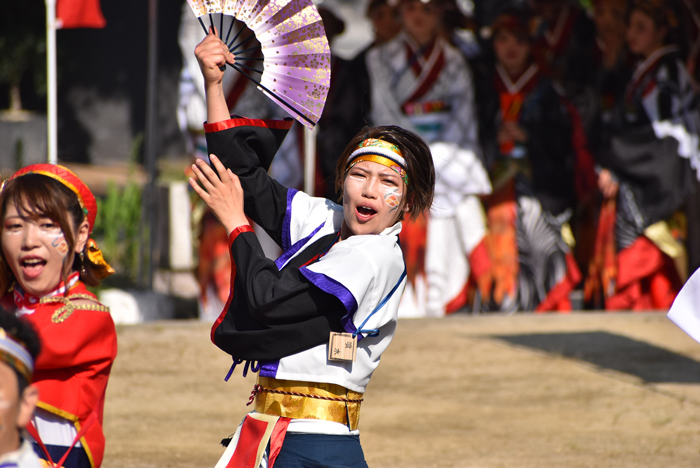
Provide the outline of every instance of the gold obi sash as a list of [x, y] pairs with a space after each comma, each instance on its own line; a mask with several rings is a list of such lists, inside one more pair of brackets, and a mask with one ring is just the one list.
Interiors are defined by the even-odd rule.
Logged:
[[315, 419], [336, 422], [347, 426], [352, 430], [357, 430], [359, 422], [360, 405], [364, 394], [348, 390], [344, 387], [335, 384], [282, 380], [258, 376], [257, 384], [254, 391], [255, 397], [255, 411], [264, 414], [296, 419]]

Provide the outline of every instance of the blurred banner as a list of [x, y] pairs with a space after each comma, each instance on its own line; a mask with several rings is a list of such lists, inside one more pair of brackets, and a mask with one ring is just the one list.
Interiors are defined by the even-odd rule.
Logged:
[[99, 0], [58, 0], [56, 8], [56, 29], [86, 28], [104, 28], [106, 25], [106, 21], [102, 13]]

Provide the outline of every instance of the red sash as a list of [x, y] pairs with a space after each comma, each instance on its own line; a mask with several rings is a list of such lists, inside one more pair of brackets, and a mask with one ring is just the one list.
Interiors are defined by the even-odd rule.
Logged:
[[238, 438], [231, 441], [235, 446], [228, 448], [217, 465], [229, 468], [258, 468], [269, 441], [270, 448], [268, 462], [268, 468], [273, 468], [276, 459], [280, 452], [291, 419], [283, 417], [273, 417], [257, 413], [251, 413], [246, 416], [237, 433]]
[[[402, 107], [408, 104], [418, 100], [427, 94], [435, 84], [446, 63], [444, 51], [440, 40], [435, 40], [433, 44], [424, 50], [413, 51], [409, 43], [406, 43], [407, 53], [409, 56], [408, 60], [411, 64], [411, 68], [420, 82], [411, 95], [402, 103]], [[422, 60], [427, 65], [432, 64], [427, 72], [421, 64]]]
[[71, 445], [68, 448], [63, 456], [58, 462], [59, 463], [54, 462], [40, 436], [34, 424], [30, 421], [26, 428], [29, 433], [39, 446], [51, 466], [62, 468], [71, 451], [76, 444], [85, 434], [97, 419], [97, 414], [93, 411], [84, 422], [80, 430], [77, 434]]

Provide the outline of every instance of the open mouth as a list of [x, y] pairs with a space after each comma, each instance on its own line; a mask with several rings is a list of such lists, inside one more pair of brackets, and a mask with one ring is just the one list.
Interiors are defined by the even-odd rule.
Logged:
[[45, 260], [38, 258], [28, 258], [30, 259], [25, 259], [20, 262], [22, 268], [26, 275], [31, 277], [36, 276], [42, 271], [47, 262]]
[[376, 214], [376, 210], [373, 209], [369, 207], [362, 206], [358, 206], [356, 209], [359, 215], [363, 218], [367, 218], [371, 217]]

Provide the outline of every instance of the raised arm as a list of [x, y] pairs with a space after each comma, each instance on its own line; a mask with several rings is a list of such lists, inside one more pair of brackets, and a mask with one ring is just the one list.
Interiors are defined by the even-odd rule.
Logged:
[[[223, 42], [211, 31], [196, 48], [195, 52], [204, 80], [207, 105], [207, 121], [204, 126], [207, 136], [208, 152], [216, 156], [212, 161], [219, 160], [224, 171], [214, 165], [219, 176], [228, 189], [233, 176], [243, 193], [240, 208], [245, 208], [245, 214], [240, 210], [234, 213], [220, 210], [217, 215], [223, 224], [225, 218], [229, 232], [239, 226], [247, 223], [246, 216], [264, 228], [273, 239], [281, 246], [281, 232], [288, 202], [288, 190], [268, 177], [267, 171], [278, 148], [292, 123], [287, 121], [252, 120], [230, 116], [222, 84], [224, 73], [220, 68], [236, 60]], [[203, 162], [197, 162], [201, 169]], [[211, 188], [205, 185], [207, 191]]]
[[210, 124], [230, 119], [229, 111], [222, 85], [224, 73], [219, 67], [225, 68], [227, 62], [234, 63], [235, 59], [234, 55], [230, 53], [225, 43], [218, 38], [215, 29], [210, 28], [210, 32], [203, 41], [198, 44], [195, 49], [195, 54], [199, 63], [204, 79], [207, 108], [207, 120]]

